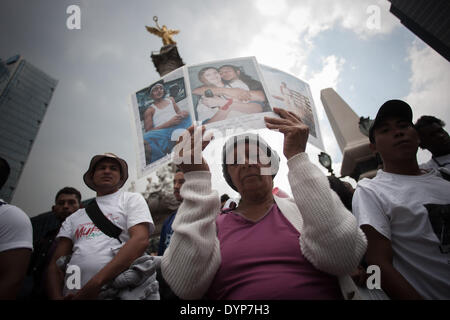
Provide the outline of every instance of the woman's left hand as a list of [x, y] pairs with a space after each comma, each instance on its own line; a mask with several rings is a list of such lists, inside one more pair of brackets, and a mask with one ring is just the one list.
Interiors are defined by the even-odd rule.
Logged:
[[278, 114], [282, 118], [265, 117], [265, 120], [267, 128], [281, 132], [284, 136], [284, 141], [283, 152], [288, 160], [295, 155], [302, 152], [305, 152], [309, 133], [309, 127], [301, 121], [299, 117], [293, 113], [280, 108], [273, 108], [273, 111]]
[[173, 161], [184, 173], [192, 171], [209, 171], [209, 167], [203, 156], [203, 151], [213, 138], [211, 134], [205, 136], [206, 126], [197, 127], [194, 125], [189, 126], [179, 138], [177, 144], [173, 147], [174, 154]]

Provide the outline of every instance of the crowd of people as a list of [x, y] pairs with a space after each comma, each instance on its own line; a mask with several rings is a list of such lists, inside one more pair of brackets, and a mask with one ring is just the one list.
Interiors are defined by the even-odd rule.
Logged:
[[[195, 162], [195, 152], [202, 152], [209, 140], [202, 143], [200, 150], [195, 144], [194, 133], [204, 134], [206, 128], [191, 126], [178, 141], [180, 154], [176, 155], [192, 161], [181, 161], [174, 176], [174, 195], [181, 205], [163, 223], [157, 257], [146, 254], [150, 236], [155, 229], [152, 216], [143, 195], [122, 191], [122, 187], [128, 178], [127, 162], [110, 152], [92, 157], [83, 179], [86, 185], [97, 193], [95, 198], [83, 208], [80, 194], [75, 188], [65, 187], [56, 194], [51, 227], [42, 235], [34, 234], [30, 219], [20, 208], [0, 201], [0, 299], [15, 299], [19, 298], [69, 300], [86, 299], [283, 300], [402, 299], [450, 299], [450, 135], [444, 130], [445, 122], [432, 116], [422, 116], [414, 125], [411, 106], [400, 100], [389, 100], [381, 106], [369, 131], [370, 148], [381, 157], [382, 163], [375, 177], [359, 180], [355, 188], [333, 176], [328, 177], [311, 162], [306, 151], [309, 129], [294, 113], [274, 107], [279, 118], [265, 117], [266, 127], [284, 134], [283, 153], [289, 169], [288, 175], [292, 196], [275, 187], [273, 181], [278, 172], [280, 156], [260, 135], [248, 133], [230, 137], [222, 149], [222, 168], [224, 179], [240, 196], [238, 201], [211, 188], [211, 174], [207, 161]], [[379, 286], [367, 287], [367, 271], [370, 266], [376, 266], [381, 273]], [[154, 119], [158, 108], [170, 108], [170, 116], [179, 117], [175, 102], [161, 101], [149, 117]], [[10, 170], [7, 161], [0, 159], [0, 187], [6, 182]], [[418, 147], [431, 151], [432, 158], [424, 164], [417, 163]], [[237, 72], [224, 65], [222, 78]], [[154, 87], [156, 98], [161, 88]]]

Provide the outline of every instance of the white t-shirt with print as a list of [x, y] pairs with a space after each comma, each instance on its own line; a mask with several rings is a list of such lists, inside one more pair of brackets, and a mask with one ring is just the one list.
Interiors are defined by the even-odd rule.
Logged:
[[[68, 217], [62, 225], [57, 237], [65, 237], [71, 239], [73, 243], [73, 251], [71, 259], [67, 266], [74, 265], [79, 267], [81, 271], [81, 288], [97, 273], [108, 263], [110, 262], [118, 251], [129, 239], [128, 229], [140, 223], [149, 223], [149, 231], [151, 234], [154, 230], [154, 224], [147, 203], [141, 194], [125, 192], [120, 190], [112, 194], [97, 197], [96, 200], [100, 209], [107, 218], [123, 230], [119, 237], [122, 243], [117, 240], [106, 235], [97, 228], [87, 214], [84, 208], [77, 211]], [[64, 290], [64, 295], [69, 292], [65, 285]], [[66, 278], [71, 275], [69, 273]]]
[[448, 154], [443, 156], [431, 158], [428, 162], [421, 164], [420, 167], [424, 169], [437, 169], [441, 167], [446, 168], [450, 170], [450, 154]]
[[15, 206], [7, 204], [0, 199], [0, 252], [8, 250], [22, 248], [33, 249], [33, 236], [32, 225], [29, 217], [19, 208]]
[[393, 252], [393, 265], [425, 299], [450, 299], [450, 224], [449, 220], [450, 210], [450, 182], [442, 178], [435, 169], [426, 174], [418, 176], [412, 176], [393, 174], [379, 170], [373, 179], [362, 179], [358, 184], [353, 197], [353, 211], [358, 220], [359, 225], [370, 225], [391, 241]]

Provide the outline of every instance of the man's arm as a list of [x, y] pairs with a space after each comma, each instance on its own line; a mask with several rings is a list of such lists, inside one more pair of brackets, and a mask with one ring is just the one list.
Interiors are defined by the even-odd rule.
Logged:
[[20, 290], [27, 271], [31, 255], [31, 249], [25, 248], [18, 248], [16, 249], [12, 249], [0, 252], [0, 300], [12, 300], [16, 298]]
[[5, 210], [2, 212], [0, 224], [0, 300], [5, 299], [15, 299], [19, 293], [29, 265], [31, 253], [33, 247], [32, 242], [33, 231], [31, 222], [29, 218], [21, 209], [14, 206], [7, 206]]
[[64, 278], [65, 276], [61, 269], [56, 265], [56, 261], [61, 257], [70, 255], [72, 253], [73, 243], [71, 239], [65, 237], [61, 237], [57, 239], [57, 246], [46, 271], [47, 275], [46, 280], [46, 287], [47, 293], [50, 299], [57, 300], [63, 299]]
[[155, 109], [154, 111], [153, 107], [149, 107], [144, 113], [144, 130], [147, 131], [152, 130], [153, 126], [153, 116]]
[[[246, 103], [230, 100], [224, 100], [220, 107], [224, 107], [229, 102], [229, 106], [226, 110], [220, 109], [214, 114], [214, 116], [209, 119], [208, 123], [222, 120], [226, 119], [231, 111], [236, 111], [247, 114], [257, 113], [262, 112], [262, 106], [257, 103]], [[214, 99], [212, 98], [202, 98], [205, 99]]]
[[[158, 256], [162, 256], [166, 248], [165, 249], [165, 244], [167, 232], [167, 224], [168, 220], [164, 221], [162, 229], [161, 228], [160, 239], [158, 249]], [[169, 218], [167, 219], [170, 219], [170, 215]]]
[[123, 246], [112, 260], [86, 283], [81, 290], [72, 298], [83, 300], [92, 299], [96, 299], [102, 286], [108, 283], [121, 273], [130, 267], [131, 264], [144, 253], [148, 245], [149, 237], [149, 223], [140, 223], [128, 229], [130, 238]]
[[205, 93], [207, 90], [211, 90], [215, 96], [219, 96], [224, 95], [236, 99], [244, 101], [258, 101], [262, 102], [266, 101], [265, 93], [261, 90], [246, 90], [239, 88], [216, 87], [210, 86], [204, 86], [194, 89], [192, 92], [197, 95], [205, 96]]
[[168, 98], [172, 101], [175, 113], [179, 115], [183, 118], [187, 117], [189, 114], [189, 112], [184, 110], [182, 111], [177, 104], [174, 98], [172, 97], [170, 97]]
[[412, 286], [393, 266], [393, 253], [391, 243], [391, 241], [378, 232], [371, 225], [362, 225], [361, 228], [367, 236], [368, 242], [368, 247], [366, 255], [366, 260], [369, 265], [376, 265], [380, 267], [381, 273], [381, 285], [386, 294], [392, 299], [404, 299], [408, 300], [419, 299], [423, 299], [417, 291]]
[[258, 101], [263, 102], [267, 99], [266, 98], [262, 90], [246, 90], [239, 88], [229, 88], [226, 87], [222, 88], [212, 88], [213, 93], [217, 92], [217, 94], [224, 95], [237, 99], [245, 101]]

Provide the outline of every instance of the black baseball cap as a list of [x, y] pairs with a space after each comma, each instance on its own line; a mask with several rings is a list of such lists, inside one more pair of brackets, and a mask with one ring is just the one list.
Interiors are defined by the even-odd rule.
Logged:
[[406, 120], [412, 124], [412, 110], [410, 106], [405, 102], [401, 100], [388, 100], [379, 109], [375, 119], [369, 130], [369, 139], [371, 143], [375, 143], [374, 134], [374, 129], [379, 126], [382, 121], [389, 117], [397, 117]]

